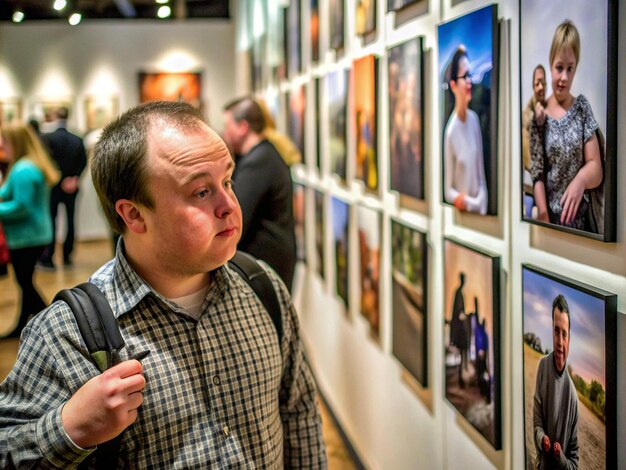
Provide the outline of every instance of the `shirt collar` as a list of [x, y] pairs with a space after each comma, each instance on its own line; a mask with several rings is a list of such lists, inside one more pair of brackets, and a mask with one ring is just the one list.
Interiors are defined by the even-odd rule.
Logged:
[[[125, 248], [121, 236], [116, 248], [116, 256], [91, 276], [90, 281], [97, 285], [105, 294], [111, 306], [116, 318], [118, 318], [134, 309], [145, 297], [150, 295], [159, 301], [165, 304], [171, 309], [180, 313], [186, 313], [181, 308], [154, 290], [132, 267], [125, 256]], [[212, 281], [207, 293], [207, 299], [217, 299], [222, 298], [222, 294], [232, 282], [233, 272], [225, 266], [221, 266], [212, 272]]]

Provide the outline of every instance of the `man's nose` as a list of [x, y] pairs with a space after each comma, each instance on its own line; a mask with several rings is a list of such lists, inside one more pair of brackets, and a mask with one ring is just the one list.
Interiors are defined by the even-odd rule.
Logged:
[[222, 218], [234, 212], [238, 206], [238, 202], [235, 196], [230, 190], [222, 189], [219, 194], [215, 212], [217, 217]]

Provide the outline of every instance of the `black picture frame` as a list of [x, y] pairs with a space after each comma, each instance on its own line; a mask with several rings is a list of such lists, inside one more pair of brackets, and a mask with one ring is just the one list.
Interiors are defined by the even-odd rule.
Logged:
[[[439, 79], [442, 110], [442, 154], [442, 201], [465, 211], [488, 215], [498, 215], [498, 107], [499, 71], [499, 29], [497, 5], [492, 4], [438, 25]], [[457, 69], [452, 64], [457, 52], [464, 48], [469, 62], [470, 78], [464, 74], [453, 80], [450, 74]], [[455, 112], [455, 90], [462, 94], [471, 81], [470, 101], [464, 112]], [[474, 178], [466, 177], [463, 167], [473, 169]], [[453, 62], [461, 63], [463, 56]]]
[[306, 264], [306, 188], [303, 184], [293, 182], [293, 197], [294, 227], [296, 238], [296, 259]]
[[389, 126], [390, 189], [415, 199], [423, 200], [425, 195], [424, 182], [424, 89], [424, 72], [423, 39], [421, 36], [409, 40], [393, 47], [388, 50]]
[[346, 183], [347, 173], [347, 131], [348, 109], [349, 78], [349, 71], [344, 69], [339, 69], [330, 72], [326, 77], [326, 88], [328, 100], [329, 142], [329, 171], [338, 175], [343, 183]]
[[[520, 0], [519, 30], [520, 34], [520, 133], [521, 219], [529, 223], [606, 242], [616, 242], [617, 170], [617, 157], [618, 66], [618, 0], [602, 0], [595, 2], [587, 2], [583, 0], [555, 0], [546, 4], [540, 0]], [[566, 170], [558, 171], [559, 165], [551, 164], [547, 156], [542, 158], [535, 152], [530, 152], [530, 140], [532, 125], [532, 111], [526, 109], [533, 95], [534, 72], [537, 65], [543, 65], [545, 72], [545, 99], [552, 94], [552, 76], [549, 55], [554, 33], [558, 25], [566, 19], [571, 20], [578, 30], [580, 39], [580, 57], [571, 86], [571, 94], [585, 96], [601, 132], [602, 136], [596, 133], [599, 143], [600, 156], [603, 161], [603, 182], [595, 189], [586, 191], [580, 207], [578, 221], [568, 226], [563, 225], [559, 216], [561, 210], [560, 195], [563, 189], [544, 179], [546, 174], [555, 181], [563, 181], [557, 175], [565, 174], [573, 178], [571, 167], [581, 165], [585, 161], [575, 156], [563, 166]], [[545, 191], [556, 195], [551, 203], [547, 195], [547, 221], [537, 219], [540, 213], [536, 201], [535, 186], [537, 181], [543, 182]], [[547, 129], [558, 130], [560, 120], [564, 129], [572, 129], [563, 118], [547, 120], [550, 125]], [[550, 172], [531, 170], [538, 167], [532, 162], [542, 162], [544, 167], [549, 166]], [[570, 108], [574, 114], [580, 109], [575, 100]], [[569, 147], [577, 147], [573, 142]]]
[[380, 212], [372, 208], [357, 204], [356, 208], [357, 216], [357, 229], [359, 253], [360, 313], [368, 322], [372, 336], [379, 344], [382, 309], [381, 304], [381, 284], [380, 279], [381, 271], [380, 266], [382, 246], [381, 242], [382, 232], [382, 220]]
[[355, 0], [355, 31], [358, 36], [371, 36], [376, 33], [377, 23], [377, 0]]
[[310, 20], [309, 24], [310, 26], [311, 48], [311, 62], [316, 63], [319, 61], [320, 55], [320, 23], [319, 4], [319, 0], [310, 0]]
[[428, 387], [429, 379], [429, 360], [428, 349], [429, 339], [428, 290], [429, 286], [428, 277], [428, 249], [426, 234], [396, 219], [391, 219], [391, 261], [392, 342], [392, 353], [409, 373], [413, 376], [422, 387]]
[[[495, 450], [502, 450], [501, 342], [501, 294], [500, 290], [501, 264], [500, 257], [446, 236], [444, 243], [444, 336], [445, 398]], [[473, 312], [464, 313], [473, 307], [465, 308], [465, 296], [474, 297]], [[473, 305], [468, 301], [467, 306]]]
[[345, 311], [349, 312], [349, 267], [350, 235], [349, 231], [350, 221], [350, 205], [346, 202], [335, 197], [331, 197], [333, 243], [334, 247], [335, 273], [335, 291], [338, 297], [342, 300], [345, 307]]
[[[523, 339], [524, 441], [526, 468], [533, 464], [537, 451], [533, 444], [534, 436], [532, 420], [538, 363], [543, 358], [547, 359], [548, 347], [553, 345], [549, 336], [554, 334], [553, 303], [559, 294], [565, 298], [569, 310], [568, 353], [566, 359], [567, 374], [575, 391], [578, 403], [577, 439], [579, 447], [579, 468], [617, 468], [617, 295], [529, 264], [522, 264], [523, 322]], [[553, 366], [557, 363], [554, 359], [546, 364]], [[606, 429], [603, 437], [601, 433], [601, 425]], [[568, 452], [563, 442], [564, 456]], [[552, 445], [556, 438], [551, 436]], [[549, 451], [545, 458], [551, 458]]]
[[300, 0], [291, 0], [288, 7], [285, 10], [285, 19], [284, 23], [285, 31], [284, 35], [285, 39], [286, 51], [285, 55], [287, 64], [287, 73], [288, 79], [292, 79], [302, 71], [302, 53], [301, 32], [302, 28], [301, 19], [301, 4]]
[[300, 152], [304, 159], [305, 154], [304, 150], [305, 144], [305, 133], [304, 129], [305, 123], [305, 118], [306, 96], [304, 85], [298, 85], [290, 91], [286, 93], [288, 108], [288, 119], [287, 126], [288, 134]]
[[330, 48], [339, 52], [343, 51], [345, 44], [345, 0], [329, 0], [330, 36]]
[[355, 146], [355, 178], [364, 182], [366, 191], [377, 192], [379, 187], [378, 150], [378, 111], [377, 107], [378, 97], [378, 65], [379, 59], [374, 55], [366, 55], [353, 61], [351, 85], [353, 89], [353, 122], [355, 127], [354, 135], [356, 139]]
[[314, 91], [314, 121], [315, 129], [314, 127], [315, 141], [315, 165], [320, 176], [322, 172], [322, 150], [321, 131], [320, 133], [321, 125], [320, 117], [321, 107], [321, 87], [323, 82], [319, 77], [315, 77], [313, 81]]
[[322, 192], [316, 189], [314, 193], [315, 222], [314, 226], [315, 230], [315, 243], [316, 265], [317, 271], [323, 281], [325, 278], [325, 226], [326, 221], [325, 212], [325, 194]]

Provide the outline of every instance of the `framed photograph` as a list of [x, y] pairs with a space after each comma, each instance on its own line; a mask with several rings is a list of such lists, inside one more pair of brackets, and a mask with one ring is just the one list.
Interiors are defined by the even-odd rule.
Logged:
[[389, 132], [390, 154], [390, 189], [416, 199], [424, 199], [424, 137], [422, 124], [424, 119], [423, 98], [423, 39], [419, 37], [389, 49], [388, 71], [389, 85]]
[[380, 256], [381, 220], [380, 213], [373, 209], [362, 206], [357, 206], [357, 225], [358, 229], [360, 278], [360, 312], [368, 321], [372, 335], [378, 340], [380, 331]]
[[427, 247], [425, 234], [395, 220], [391, 220], [392, 291], [391, 295], [392, 303], [393, 332], [392, 349], [393, 354], [422, 387], [428, 387], [428, 330]]
[[119, 114], [119, 99], [115, 96], [94, 96], [85, 98], [85, 105], [86, 127], [87, 131], [91, 131], [96, 129], [100, 129], [104, 127]]
[[202, 74], [198, 72], [165, 73], [159, 72], [153, 73], [145, 72], [139, 72], [138, 76], [139, 82], [139, 103], [158, 100], [169, 101], [183, 101], [190, 104], [198, 109], [202, 109]]
[[335, 273], [336, 293], [342, 299], [347, 312], [349, 307], [349, 265], [348, 261], [349, 247], [349, 205], [345, 202], [332, 196], [331, 200], [332, 212], [332, 224], [335, 266]]
[[22, 120], [22, 101], [17, 98], [2, 98], [0, 101], [0, 126], [4, 124], [5, 125], [13, 123], [11, 122]]
[[330, 35], [330, 48], [341, 52], [344, 48], [345, 9], [345, 0], [329, 0]]
[[362, 36], [369, 35], [376, 32], [376, 22], [377, 0], [356, 0], [355, 5], [356, 5], [355, 18], [355, 26], [356, 34]]
[[306, 263], [306, 242], [305, 235], [306, 237], [305, 222], [305, 193], [306, 189], [304, 185], [297, 183], [293, 183], [293, 208], [295, 224], [296, 248], [297, 260]]
[[281, 8], [269, 8], [267, 11], [267, 57], [270, 70], [270, 75], [271, 83], [276, 84], [281, 80], [286, 79], [285, 40], [285, 28], [284, 24], [285, 18], [285, 11]]
[[607, 292], [525, 264], [522, 269], [523, 281], [523, 342], [525, 454], [526, 468], [550, 468], [617, 469], [617, 314], [616, 310], [617, 296]]
[[364, 182], [367, 190], [374, 191], [378, 190], [378, 166], [377, 143], [377, 79], [378, 59], [372, 54], [353, 61], [354, 116], [354, 122], [356, 126], [356, 159], [355, 172], [356, 178]]
[[321, 128], [320, 115], [320, 111], [321, 101], [320, 95], [322, 82], [319, 77], [315, 77], [313, 81], [314, 91], [314, 115], [314, 122], [315, 128], [314, 128], [316, 148], [315, 154], [316, 156], [315, 165], [320, 175], [322, 170], [321, 164], [321, 160], [322, 156], [320, 128]]
[[330, 172], [337, 174], [345, 183], [347, 175], [346, 171], [347, 159], [347, 114], [349, 71], [341, 69], [330, 72], [327, 76], [326, 80], [327, 84], [329, 133]]
[[439, 78], [441, 86], [442, 120], [442, 150], [443, 202], [454, 206], [459, 210], [483, 214], [496, 215], [498, 202], [497, 183], [498, 63], [498, 32], [497, 5], [491, 5], [444, 23], [438, 26], [439, 64]]
[[319, 0], [310, 0], [310, 24], [311, 46], [311, 61], [315, 63], [319, 61], [320, 52], [319, 39], [320, 28], [319, 21]]
[[319, 274], [322, 279], [326, 278], [324, 274], [325, 270], [324, 262], [325, 256], [324, 244], [325, 222], [325, 212], [324, 208], [325, 204], [324, 200], [325, 198], [324, 194], [316, 189], [314, 194], [315, 214], [315, 227], [316, 267]]
[[456, 409], [490, 444], [496, 451], [502, 448], [501, 421], [501, 399], [500, 296], [500, 258], [447, 238], [444, 241], [444, 267], [445, 277], [444, 288], [445, 322], [444, 326], [445, 358], [445, 397]]
[[[553, 0], [547, 4], [539, 0], [520, 0], [520, 70], [521, 128], [522, 220], [607, 242], [616, 241], [617, 114], [618, 100], [617, 90], [618, 1]], [[565, 63], [572, 69], [566, 75], [561, 72]], [[587, 183], [580, 186], [581, 174]]]
[[296, 145], [303, 157], [305, 156], [304, 147], [305, 143], [304, 138], [305, 108], [305, 101], [306, 101], [304, 85], [299, 85], [287, 93], [288, 105], [288, 135]]
[[286, 51], [288, 78], [291, 79], [298, 75], [302, 69], [301, 46], [301, 17], [300, 0], [289, 2], [289, 6], [285, 9], [286, 17], [285, 24]]

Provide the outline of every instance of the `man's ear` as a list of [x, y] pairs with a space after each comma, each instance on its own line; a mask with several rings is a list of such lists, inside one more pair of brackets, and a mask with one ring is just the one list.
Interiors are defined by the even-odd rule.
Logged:
[[137, 233], [146, 233], [146, 226], [140, 209], [135, 202], [125, 199], [120, 199], [115, 204], [115, 208], [117, 213], [124, 221], [130, 232]]

